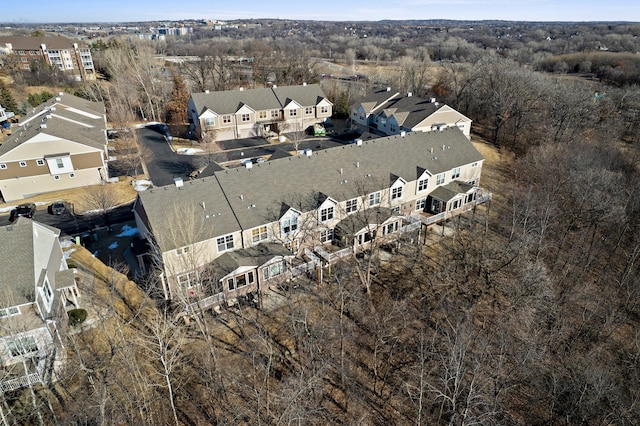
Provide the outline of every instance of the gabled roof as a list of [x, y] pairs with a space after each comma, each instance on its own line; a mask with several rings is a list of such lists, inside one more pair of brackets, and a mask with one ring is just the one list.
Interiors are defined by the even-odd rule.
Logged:
[[256, 111], [260, 111], [277, 109], [281, 109], [288, 103], [293, 100], [303, 106], [313, 106], [326, 97], [318, 85], [313, 84], [304, 86], [292, 86], [265, 88], [242, 90], [229, 90], [225, 91], [192, 93], [191, 97], [195, 106], [197, 113], [201, 114], [208, 109], [220, 115], [235, 114], [243, 104]]
[[385, 88], [376, 90], [372, 93], [363, 98], [359, 103], [363, 108], [368, 115], [378, 108], [383, 105], [389, 100], [399, 95], [399, 93], [393, 91], [389, 88]]
[[393, 115], [400, 126], [408, 128], [412, 128], [437, 111], [444, 104], [434, 103], [424, 99], [413, 96], [405, 96], [395, 98], [385, 103], [383, 111], [388, 112], [387, 116]]
[[350, 235], [352, 236], [360, 232], [364, 229], [368, 229], [372, 225], [376, 225], [371, 230], [380, 225], [395, 215], [396, 215], [391, 209], [382, 207], [376, 207], [370, 209], [362, 210], [347, 216], [336, 225], [336, 229], [344, 234]]
[[[53, 98], [29, 112], [21, 121], [18, 127], [14, 129], [12, 134], [0, 147], [0, 155], [7, 153], [23, 143], [40, 134], [45, 134], [79, 143], [95, 149], [103, 150], [107, 140], [106, 136], [105, 109], [104, 104], [100, 102], [93, 102], [68, 94], [64, 94]], [[42, 154], [52, 154], [55, 152], [48, 152]]]
[[19, 217], [14, 223], [0, 227], [0, 269], [0, 307], [14, 306], [35, 301], [35, 283], [41, 276], [53, 248], [54, 239], [56, 242], [60, 231], [47, 225], [41, 224], [25, 218]]
[[458, 195], [462, 194], [466, 194], [469, 190], [473, 188], [473, 185], [464, 182], [458, 181], [453, 181], [445, 185], [437, 187], [434, 191], [431, 192], [430, 196], [439, 200], [447, 202], [449, 201]]
[[281, 244], [265, 242], [248, 248], [228, 252], [213, 261], [211, 265], [215, 275], [219, 277], [223, 277], [241, 267], [259, 267], [277, 257], [291, 257], [294, 255]]
[[457, 167], [484, 159], [460, 130], [452, 127], [441, 131], [421, 132], [409, 132], [403, 137], [399, 135], [364, 141], [360, 147], [355, 144], [346, 145], [315, 152], [310, 156], [304, 154], [255, 164], [249, 169], [243, 167], [215, 172], [214, 178], [197, 179], [186, 183], [181, 190], [173, 186], [157, 188], [143, 192], [139, 195], [150, 221], [153, 232], [162, 232], [162, 227], [156, 224], [166, 222], [166, 212], [169, 205], [180, 205], [184, 211], [203, 211], [199, 204], [205, 201], [207, 208], [206, 212], [221, 213], [210, 220], [202, 220], [202, 229], [194, 241], [199, 241], [241, 230], [246, 230], [278, 220], [283, 203], [302, 211], [310, 211], [318, 206], [319, 197], [330, 197], [335, 200], [342, 201], [389, 187], [389, 176], [393, 174], [409, 181], [415, 180], [421, 174], [419, 168], [426, 169], [435, 174], [445, 172]]

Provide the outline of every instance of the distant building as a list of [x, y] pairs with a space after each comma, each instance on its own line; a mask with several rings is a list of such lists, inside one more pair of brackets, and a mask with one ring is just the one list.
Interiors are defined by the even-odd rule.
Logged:
[[77, 80], [95, 80], [96, 76], [90, 48], [85, 42], [70, 39], [62, 36], [48, 37], [13, 36], [0, 37], [0, 54], [7, 55], [16, 55], [22, 70], [30, 71], [34, 61], [40, 59], [45, 61], [45, 63], [73, 76]]

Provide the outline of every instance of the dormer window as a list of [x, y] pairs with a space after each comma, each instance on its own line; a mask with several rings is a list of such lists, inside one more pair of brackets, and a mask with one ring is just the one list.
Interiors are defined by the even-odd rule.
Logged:
[[417, 188], [418, 192], [421, 192], [427, 190], [429, 183], [429, 178], [427, 177], [420, 179], [417, 184]]
[[334, 206], [327, 206], [326, 208], [322, 208], [319, 215], [320, 219], [321, 222], [327, 221], [333, 219], [335, 215], [335, 211]]
[[403, 191], [403, 187], [401, 186], [396, 187], [392, 188], [391, 193], [391, 200], [394, 200], [402, 198]]
[[452, 180], [458, 179], [460, 176], [460, 167], [455, 167], [457, 168], [452, 169], [452, 177], [451, 175]]
[[252, 244], [256, 244], [267, 239], [268, 235], [267, 227], [268, 226], [265, 225], [252, 229]]
[[287, 234], [291, 233], [297, 230], [298, 226], [298, 217], [294, 215], [283, 218], [281, 222], [281, 227], [282, 233], [286, 235]]
[[320, 109], [320, 113], [323, 114], [328, 114], [328, 106], [321, 106]]
[[445, 173], [441, 173], [436, 176], [436, 185], [440, 185], [444, 184], [445, 180]]
[[379, 191], [369, 194], [369, 207], [371, 207], [380, 204], [381, 198], [381, 193], [382, 192]]
[[305, 115], [313, 115], [313, 107], [305, 107]]
[[213, 117], [206, 117], [204, 120], [206, 126], [215, 126], [215, 118]]
[[293, 110], [289, 110], [289, 116], [292, 117], [296, 117], [298, 115], [298, 111], [295, 109], [291, 109]]

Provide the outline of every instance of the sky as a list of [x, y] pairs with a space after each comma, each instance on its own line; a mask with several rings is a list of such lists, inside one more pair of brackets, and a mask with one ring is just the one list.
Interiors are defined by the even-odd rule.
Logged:
[[368, 0], [362, 1], [322, 0], [318, 1], [300, 0], [294, 2], [255, 0], [231, 1], [211, 0], [51, 0], [28, 0], [11, 2], [0, 10], [0, 23], [90, 23], [196, 19], [216, 19], [221, 20], [271, 18], [297, 20], [366, 21], [414, 19], [491, 20], [534, 21], [625, 21], [640, 22], [640, 1], [636, 0], [419, 0]]

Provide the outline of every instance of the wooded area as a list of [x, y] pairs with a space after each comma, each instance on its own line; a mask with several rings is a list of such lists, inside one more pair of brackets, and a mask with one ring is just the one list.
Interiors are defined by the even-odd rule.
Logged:
[[[5, 394], [0, 413], [4, 424], [153, 424], [548, 425], [636, 425], [640, 416], [640, 174], [638, 170], [640, 92], [635, 84], [640, 25], [415, 22], [331, 23], [264, 21], [261, 29], [215, 34], [195, 33], [189, 41], [179, 39], [156, 45], [146, 42], [105, 41], [94, 45], [95, 60], [105, 79], [76, 85], [75, 93], [106, 102], [113, 127], [125, 127], [140, 119], [185, 121], [179, 110], [187, 89], [195, 91], [319, 81], [335, 105], [349, 106], [374, 85], [387, 85], [422, 96], [434, 96], [474, 120], [472, 139], [486, 158], [481, 185], [494, 194], [491, 202], [448, 222], [449, 235], [433, 228], [426, 246], [404, 241], [388, 261], [370, 264], [371, 282], [363, 282], [361, 262], [347, 261], [325, 271], [323, 282], [304, 277], [263, 302], [263, 308], [241, 307], [215, 315], [209, 311], [187, 318], [143, 293], [149, 283], [133, 283], [112, 269], [97, 264], [88, 252], [78, 249], [71, 259], [86, 277], [82, 291], [100, 307], [91, 313], [95, 326], [72, 334], [66, 347], [68, 360], [58, 382]], [[359, 74], [364, 68], [372, 72], [355, 82], [319, 78], [327, 61]], [[158, 54], [195, 55], [200, 59], [180, 65], [156, 64]], [[250, 64], [231, 62], [229, 56], [254, 57]], [[4, 85], [0, 95], [10, 97], [11, 85]]]

